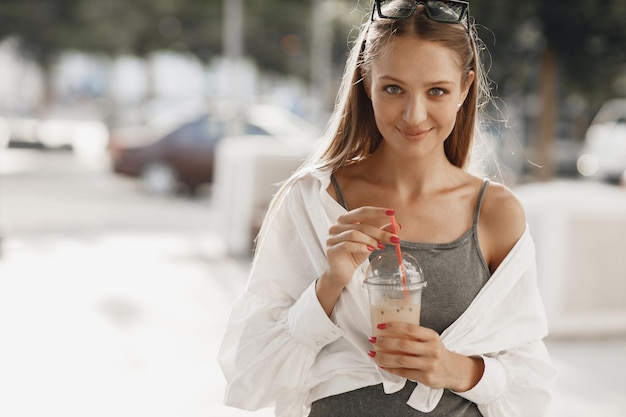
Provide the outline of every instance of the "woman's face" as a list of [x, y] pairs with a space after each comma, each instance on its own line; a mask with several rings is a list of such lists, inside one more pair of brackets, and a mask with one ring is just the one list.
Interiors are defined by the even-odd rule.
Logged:
[[435, 42], [422, 40], [414, 37], [395, 37], [381, 56], [371, 64], [366, 89], [371, 99], [377, 126], [383, 137], [385, 142], [402, 155], [408, 156], [429, 155], [435, 152], [443, 152], [443, 143], [453, 129], [459, 105], [464, 101], [474, 76], [472, 71], [468, 80], [463, 80], [461, 68], [454, 51]]

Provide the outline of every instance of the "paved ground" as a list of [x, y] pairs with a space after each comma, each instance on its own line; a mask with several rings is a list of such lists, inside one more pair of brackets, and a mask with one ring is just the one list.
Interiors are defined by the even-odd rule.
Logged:
[[[65, 417], [136, 416], [200, 417], [271, 416], [271, 410], [249, 413], [221, 406], [224, 383], [215, 358], [230, 306], [243, 287], [249, 259], [234, 259], [225, 252], [222, 239], [213, 232], [216, 221], [209, 196], [193, 201], [182, 199], [155, 199], [137, 193], [133, 182], [109, 176], [100, 164], [76, 162], [69, 154], [7, 151], [0, 153], [0, 223], [5, 236], [0, 261], [0, 416], [17, 417], [61, 416]], [[551, 417], [625, 417], [626, 336], [609, 339], [548, 341], [548, 346], [561, 373]]]

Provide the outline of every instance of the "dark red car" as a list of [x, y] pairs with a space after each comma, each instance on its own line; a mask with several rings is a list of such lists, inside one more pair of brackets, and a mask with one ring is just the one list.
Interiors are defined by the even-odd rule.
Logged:
[[[174, 126], [127, 129], [112, 133], [109, 144], [112, 168], [115, 173], [140, 178], [143, 190], [151, 193], [166, 194], [183, 190], [193, 194], [200, 185], [212, 182], [216, 147], [225, 136], [226, 126], [226, 119], [215, 113], [208, 112]], [[285, 142], [311, 141], [318, 136], [318, 130], [304, 120], [285, 110], [271, 106], [258, 105], [247, 108], [244, 113], [243, 122], [243, 134], [247, 136], [270, 136]]]

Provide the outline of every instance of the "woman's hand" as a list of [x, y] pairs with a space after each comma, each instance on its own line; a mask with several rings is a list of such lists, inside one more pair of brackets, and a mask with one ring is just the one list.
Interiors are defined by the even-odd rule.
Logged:
[[451, 352], [443, 344], [437, 332], [421, 326], [405, 323], [392, 322], [379, 325], [380, 335], [369, 339], [373, 346], [373, 350], [367, 353], [375, 358], [376, 364], [385, 370], [423, 384], [432, 388], [445, 388], [460, 392], [467, 391], [476, 385], [482, 376], [484, 369], [484, 361], [479, 357], [468, 357]]
[[364, 262], [374, 249], [383, 249], [385, 244], [393, 244], [399, 242], [399, 238], [391, 232], [390, 216], [394, 215], [394, 211], [390, 209], [374, 207], [360, 207], [338, 217], [337, 222], [329, 228], [326, 253], [328, 261], [328, 268], [317, 281], [317, 294], [321, 304], [329, 317], [341, 292], [351, 279], [357, 267]]

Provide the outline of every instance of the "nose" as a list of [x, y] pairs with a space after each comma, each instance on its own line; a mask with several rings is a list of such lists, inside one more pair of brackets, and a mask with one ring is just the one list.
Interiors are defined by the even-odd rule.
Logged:
[[425, 101], [422, 97], [418, 96], [412, 96], [407, 99], [404, 110], [403, 117], [408, 124], [412, 125], [416, 125], [424, 121], [427, 117], [426, 105]]

